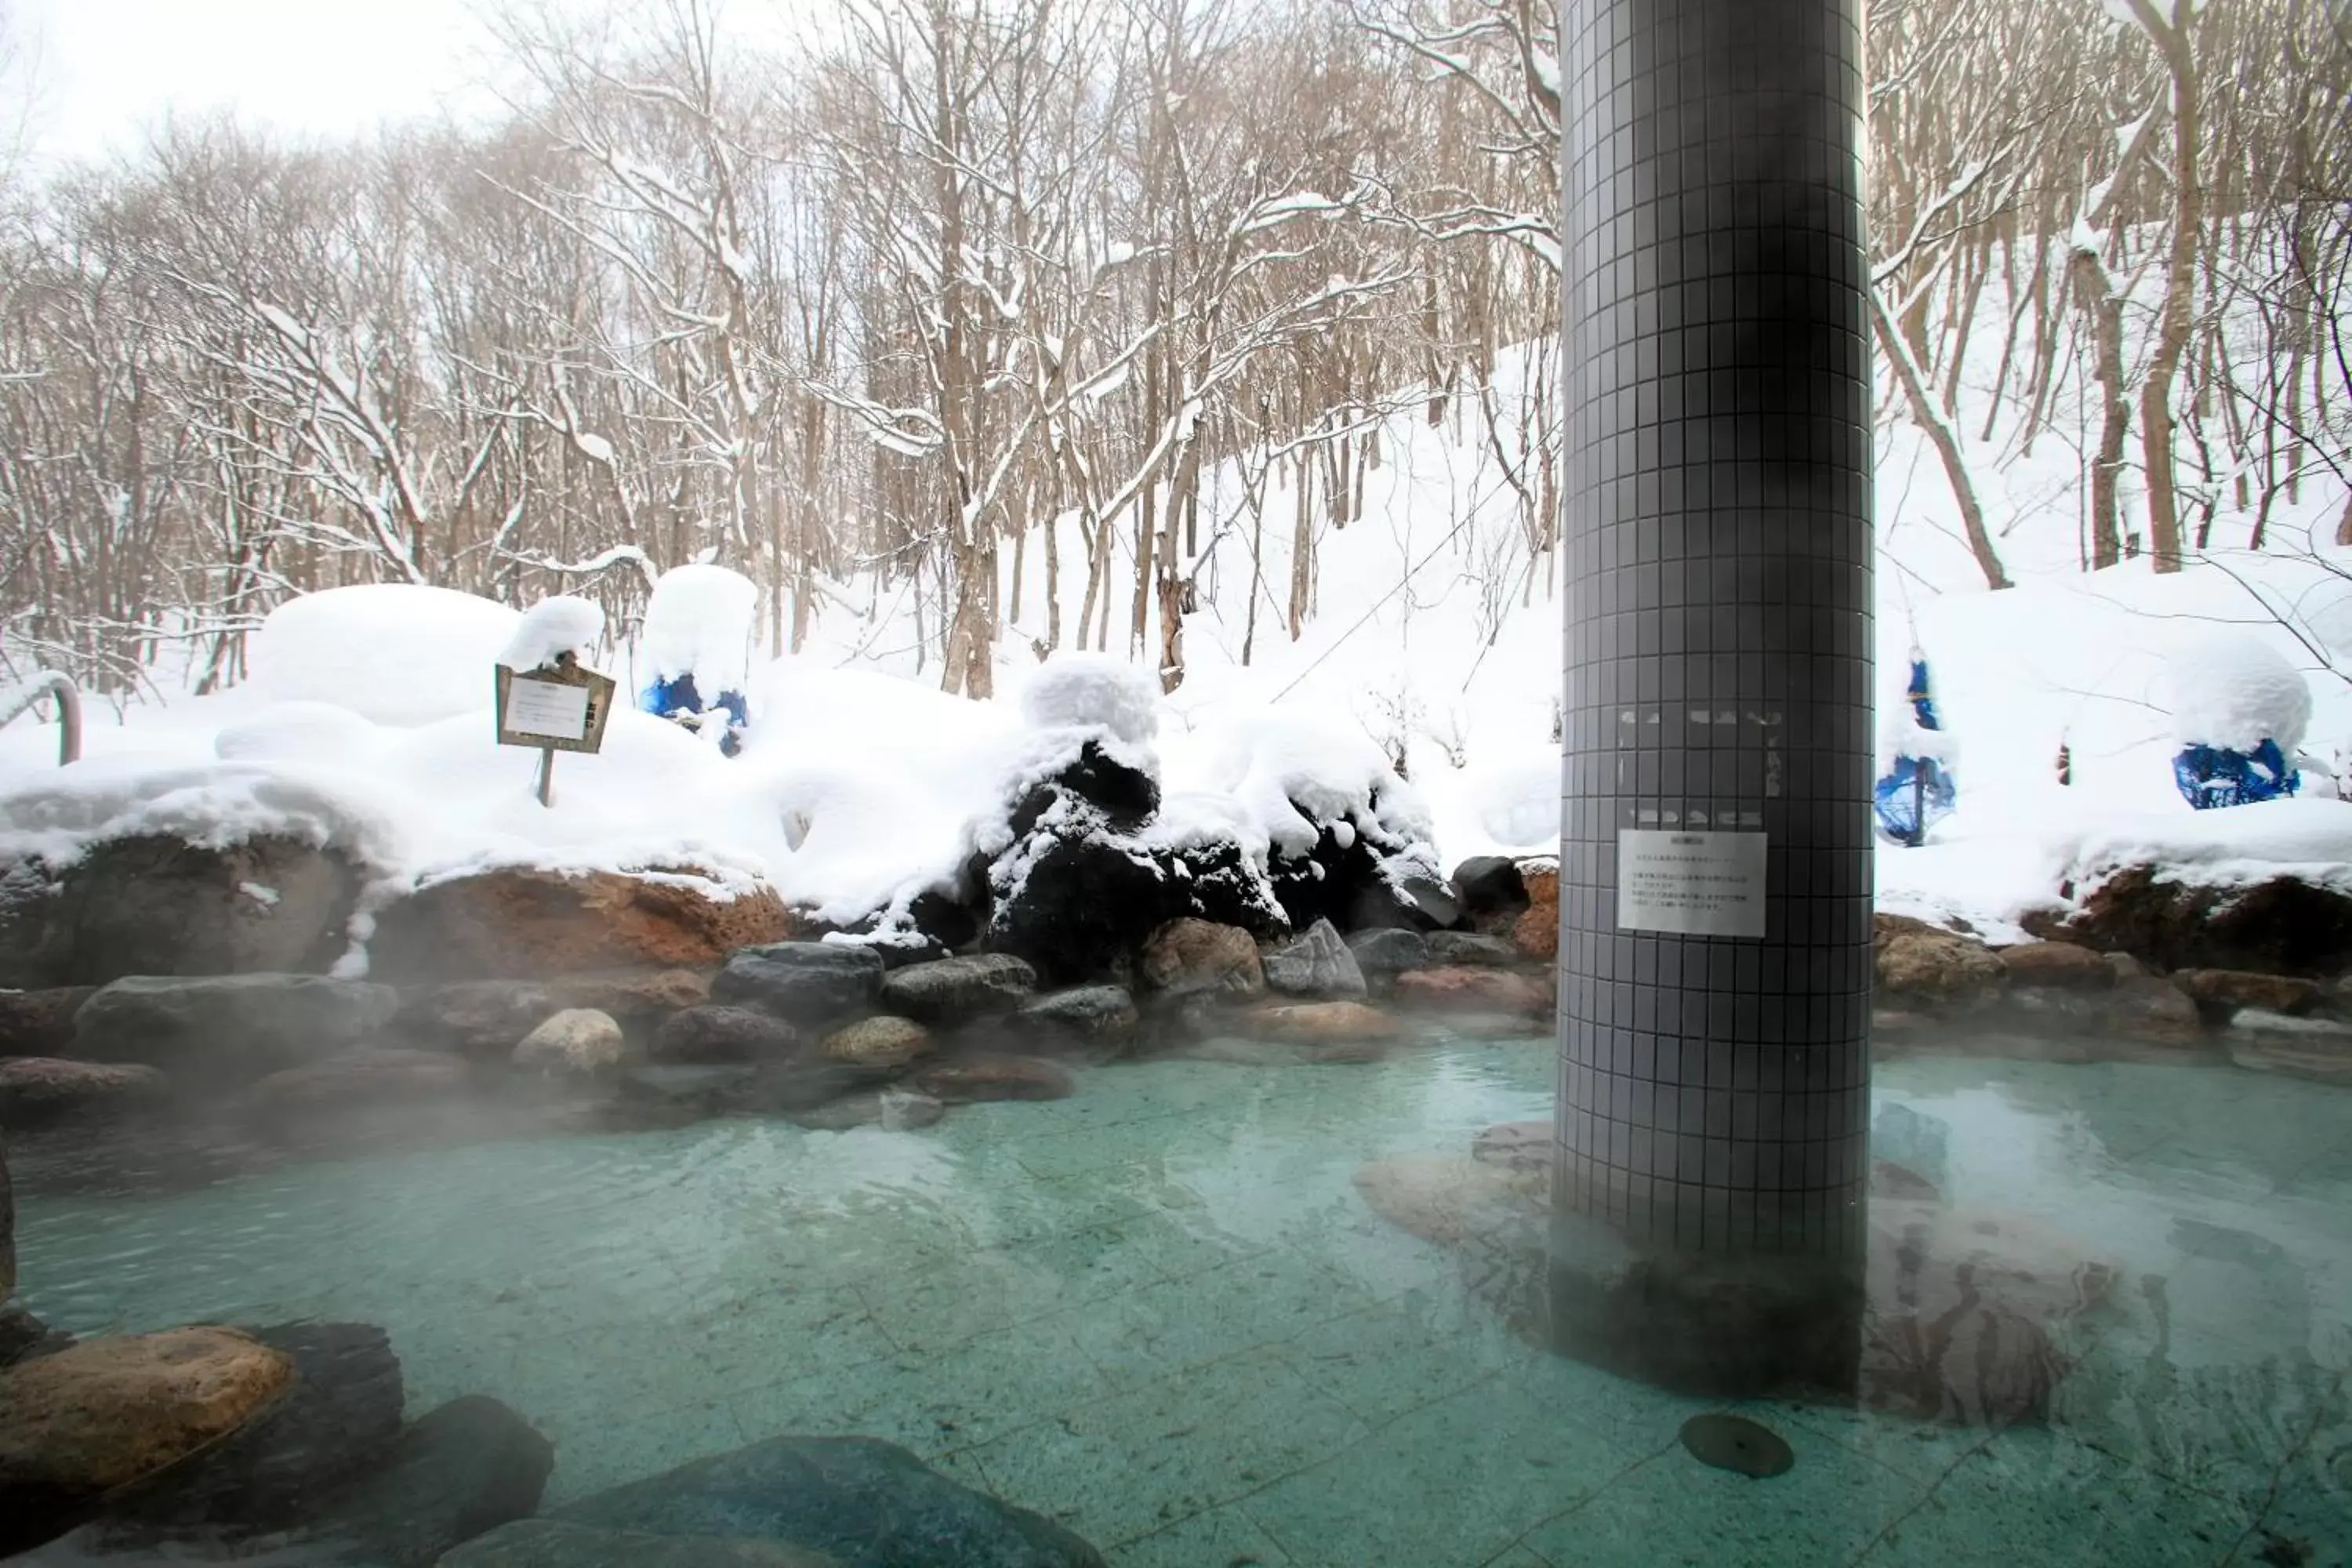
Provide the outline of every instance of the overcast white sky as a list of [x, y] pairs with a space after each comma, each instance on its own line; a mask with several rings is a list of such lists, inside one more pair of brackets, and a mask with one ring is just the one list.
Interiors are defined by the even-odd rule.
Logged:
[[231, 106], [249, 121], [299, 133], [345, 134], [382, 120], [478, 110], [486, 100], [478, 85], [487, 35], [478, 17], [481, 0], [0, 0], [0, 10], [14, 11], [13, 29], [33, 56], [32, 151], [43, 161], [88, 155], [131, 145], [169, 110], [200, 113]]

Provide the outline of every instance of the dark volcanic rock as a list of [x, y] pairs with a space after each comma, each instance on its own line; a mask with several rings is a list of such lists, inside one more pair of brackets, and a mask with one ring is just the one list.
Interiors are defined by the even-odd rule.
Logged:
[[1506, 857], [1476, 857], [1460, 863], [1450, 879], [1450, 887], [1464, 914], [1481, 929], [1507, 925], [1530, 906], [1529, 892], [1517, 862]]
[[1013, 1027], [1024, 1036], [1043, 1036], [1042, 1044], [1058, 1039], [1090, 1047], [1121, 1046], [1133, 1038], [1140, 1017], [1130, 994], [1123, 986], [1102, 984], [1065, 989], [1025, 1002], [1014, 1015]]
[[986, 1053], [974, 1054], [932, 1064], [918, 1072], [911, 1081], [918, 1090], [947, 1104], [987, 1100], [1048, 1100], [1066, 1098], [1075, 1092], [1075, 1082], [1067, 1070], [1055, 1063], [1033, 1058]]
[[639, 969], [599, 971], [538, 980], [483, 980], [403, 985], [393, 1027], [404, 1038], [432, 1048], [453, 1050], [474, 1058], [504, 1063], [516, 1047], [540, 1022], [555, 1013], [571, 1009], [601, 1010], [632, 1030], [646, 1031], [674, 1013], [706, 1002], [710, 986], [707, 976], [695, 971]]
[[96, 985], [131, 974], [196, 975], [273, 972], [316, 973], [328, 968], [344, 952], [362, 877], [341, 853], [294, 839], [263, 836], [224, 848], [199, 848], [168, 837], [138, 837], [94, 845], [81, 860], [58, 870], [22, 862], [0, 876], [0, 983], [25, 987]]
[[404, 1395], [401, 1366], [383, 1329], [360, 1323], [305, 1322], [245, 1331], [260, 1342], [292, 1357], [295, 1376], [288, 1391], [248, 1426], [111, 1510], [105, 1536], [120, 1542], [202, 1526], [239, 1533], [285, 1529], [302, 1521], [332, 1490], [352, 1482], [385, 1458], [400, 1437]]
[[750, 1005], [799, 1026], [823, 1026], [870, 1006], [879, 994], [886, 968], [880, 956], [866, 947], [844, 943], [789, 942], [742, 950], [731, 954], [710, 989], [713, 1002]]
[[1223, 841], [1175, 850], [1147, 847], [1080, 824], [1040, 828], [1045, 842], [1023, 841], [999, 860], [992, 873], [996, 892], [987, 940], [992, 949], [1024, 958], [1046, 984], [1063, 985], [1097, 981], [1118, 972], [1151, 933], [1172, 920], [1188, 917], [1241, 927], [1261, 936], [1287, 931], [1281, 910], [1236, 844]]
[[146, 1064], [164, 1070], [183, 1088], [218, 1088], [247, 1084], [276, 1071], [318, 1062], [362, 1042], [392, 1018], [396, 995], [385, 986], [307, 975], [256, 973], [202, 978], [125, 977], [102, 987], [79, 1013], [72, 1055], [78, 1059]]
[[446, 1552], [497, 1527], [534, 1513], [554, 1463], [553, 1446], [512, 1409], [484, 1395], [464, 1395], [436, 1408], [403, 1430], [385, 1465], [334, 1500], [320, 1533], [358, 1543], [347, 1560], [372, 1568], [432, 1568]]
[[1102, 1568], [1102, 1557], [1083, 1541], [1042, 1516], [964, 1488], [930, 1469], [904, 1449], [872, 1437], [780, 1436], [590, 1497], [559, 1509], [551, 1517], [563, 1522], [674, 1537], [755, 1538], [827, 1553], [846, 1568]]
[[1328, 920], [1318, 920], [1293, 942], [1261, 955], [1265, 982], [1271, 989], [1287, 994], [1325, 999], [1360, 999], [1368, 994], [1364, 973], [1352, 951]]
[[1430, 933], [1427, 939], [1429, 965], [1433, 967], [1478, 967], [1510, 968], [1520, 963], [1522, 954], [1511, 941], [1497, 937], [1444, 931]]
[[1419, 870], [1384, 876], [1378, 883], [1364, 888], [1351, 907], [1347, 925], [1353, 930], [1393, 927], [1432, 931], [1456, 927], [1464, 918], [1462, 908], [1450, 889], [1433, 876]]
[[2032, 934], [2131, 954], [2163, 970], [2220, 969], [2311, 976], [2335, 974], [2352, 965], [2352, 898], [2287, 876], [2246, 888], [2204, 888], [2148, 867], [2131, 867], [2117, 872], [2084, 896], [2077, 910], [2028, 915], [2022, 922]]
[[1009, 822], [1014, 837], [1026, 837], [1068, 799], [1092, 808], [1118, 831], [1130, 832], [1143, 825], [1160, 807], [1160, 784], [1149, 773], [1109, 757], [1097, 742], [1084, 742], [1077, 758], [1049, 778], [1031, 786], [1012, 810]]
[[663, 1021], [648, 1043], [647, 1055], [658, 1064], [733, 1064], [779, 1061], [791, 1058], [800, 1050], [801, 1033], [791, 1024], [754, 1007], [709, 1005], [686, 1008]]
[[169, 1097], [170, 1083], [164, 1075], [152, 1067], [26, 1057], [0, 1060], [0, 1130], [26, 1130], [65, 1121], [132, 1113], [153, 1107]]
[[72, 1037], [74, 1016], [96, 988], [89, 986], [71, 986], [30, 990], [0, 990], [0, 1057], [53, 1057], [68, 1045]]
[[1363, 974], [1388, 978], [1404, 971], [1429, 967], [1431, 963], [1427, 937], [1417, 931], [1391, 927], [1356, 932], [1348, 937], [1349, 945]]
[[888, 973], [881, 984], [881, 1004], [891, 1011], [932, 1026], [950, 1026], [1000, 1016], [1014, 1009], [1034, 994], [1037, 973], [1026, 961], [1008, 953], [989, 953], [913, 964]]

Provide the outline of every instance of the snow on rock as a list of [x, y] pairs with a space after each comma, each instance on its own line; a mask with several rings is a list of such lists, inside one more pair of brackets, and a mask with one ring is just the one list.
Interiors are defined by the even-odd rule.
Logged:
[[593, 601], [572, 595], [555, 595], [542, 600], [525, 614], [498, 663], [508, 669], [521, 672], [552, 667], [562, 654], [572, 654], [585, 663], [589, 653], [604, 636], [605, 618], [603, 607]]
[[723, 691], [743, 691], [749, 674], [758, 591], [751, 579], [727, 568], [708, 564], [688, 564], [667, 571], [653, 588], [642, 628], [642, 650], [653, 681], [665, 682], [690, 674], [708, 700]]
[[359, 863], [382, 868], [401, 864], [408, 852], [405, 793], [371, 781], [361, 769], [337, 770], [265, 762], [215, 761], [159, 766], [147, 758], [90, 759], [73, 767], [30, 776], [0, 792], [0, 861], [38, 859], [53, 868], [77, 863], [95, 843], [149, 836], [177, 837], [197, 847], [222, 848], [261, 837], [276, 837], [341, 850]]
[[2284, 798], [2214, 812], [2162, 816], [2105, 816], [2053, 837], [2047, 846], [2053, 867], [2051, 884], [2070, 883], [2084, 893], [2116, 871], [2132, 867], [2157, 868], [2159, 880], [2189, 882], [2204, 887], [2237, 889], [2287, 876], [2339, 892], [2352, 893], [2352, 803], [2325, 798]]
[[1122, 742], [1145, 745], [1159, 733], [1160, 692], [1156, 678], [1146, 669], [1105, 654], [1059, 652], [1045, 663], [1021, 690], [1022, 711], [1029, 725], [1039, 730], [1093, 728], [1103, 730]]
[[1224, 719], [1194, 732], [1181, 769], [1171, 759], [1171, 784], [1231, 796], [1254, 818], [1276, 852], [1302, 857], [1312, 850], [1325, 826], [1343, 823], [1394, 839], [1427, 841], [1433, 833], [1430, 812], [1419, 795], [1395, 773], [1387, 757], [1361, 732], [1303, 713], [1270, 707]]
[[2204, 745], [2251, 752], [2265, 740], [2273, 740], [2290, 756], [2303, 742], [2312, 718], [2313, 700], [2308, 679], [2270, 646], [2242, 633], [2222, 633], [2199, 638], [2177, 648], [2166, 662], [2161, 684], [2165, 703], [2171, 712], [2174, 737], [2184, 745]]
[[334, 702], [378, 724], [410, 726], [428, 723], [484, 706], [492, 689], [492, 667], [523, 619], [516, 611], [489, 600], [441, 588], [405, 584], [369, 584], [331, 589], [294, 598], [271, 612], [249, 643], [253, 688], [268, 700]]

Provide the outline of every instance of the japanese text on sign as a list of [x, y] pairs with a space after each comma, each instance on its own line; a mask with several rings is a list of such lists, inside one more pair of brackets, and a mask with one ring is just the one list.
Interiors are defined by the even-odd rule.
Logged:
[[1704, 936], [1761, 938], [1766, 934], [1766, 834], [1623, 829], [1619, 833], [1617, 922], [1619, 929]]
[[590, 692], [585, 687], [520, 677], [511, 681], [505, 716], [506, 729], [514, 733], [572, 741], [582, 740], [587, 735]]

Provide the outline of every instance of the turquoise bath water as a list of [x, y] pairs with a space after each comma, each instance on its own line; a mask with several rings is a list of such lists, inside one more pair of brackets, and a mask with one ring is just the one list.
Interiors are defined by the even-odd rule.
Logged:
[[[1588, 1564], [2343, 1563], [2352, 1537], [2352, 1093], [2215, 1067], [2063, 1066], [1937, 1057], [1881, 1066], [1882, 1152], [1927, 1165], [1953, 1204], [2044, 1219], [2122, 1271], [2107, 1308], [2069, 1329], [2074, 1365], [2049, 1424], [1990, 1433], [1784, 1405], [1713, 1405], [1667, 1395], [1535, 1350], [1504, 1331], [1444, 1253], [1375, 1216], [1349, 1181], [1362, 1163], [1395, 1152], [1462, 1152], [1483, 1126], [1549, 1114], [1551, 1044], [1454, 1040], [1381, 1063], [1278, 1068], [1168, 1060], [1084, 1069], [1076, 1099], [962, 1108], [923, 1131], [809, 1132], [775, 1121], [719, 1121], [665, 1132], [536, 1139], [286, 1168], [160, 1199], [20, 1192], [19, 1249], [26, 1305], [76, 1332], [312, 1316], [383, 1323], [405, 1363], [412, 1412], [465, 1392], [491, 1393], [532, 1418], [559, 1446], [551, 1503], [781, 1431], [872, 1433], [905, 1444], [960, 1480], [1059, 1518], [1125, 1568], [1434, 1568]], [[1700, 1465], [1676, 1439], [1689, 1414], [1738, 1408], [1786, 1436], [1797, 1465], [1761, 1480]]]

